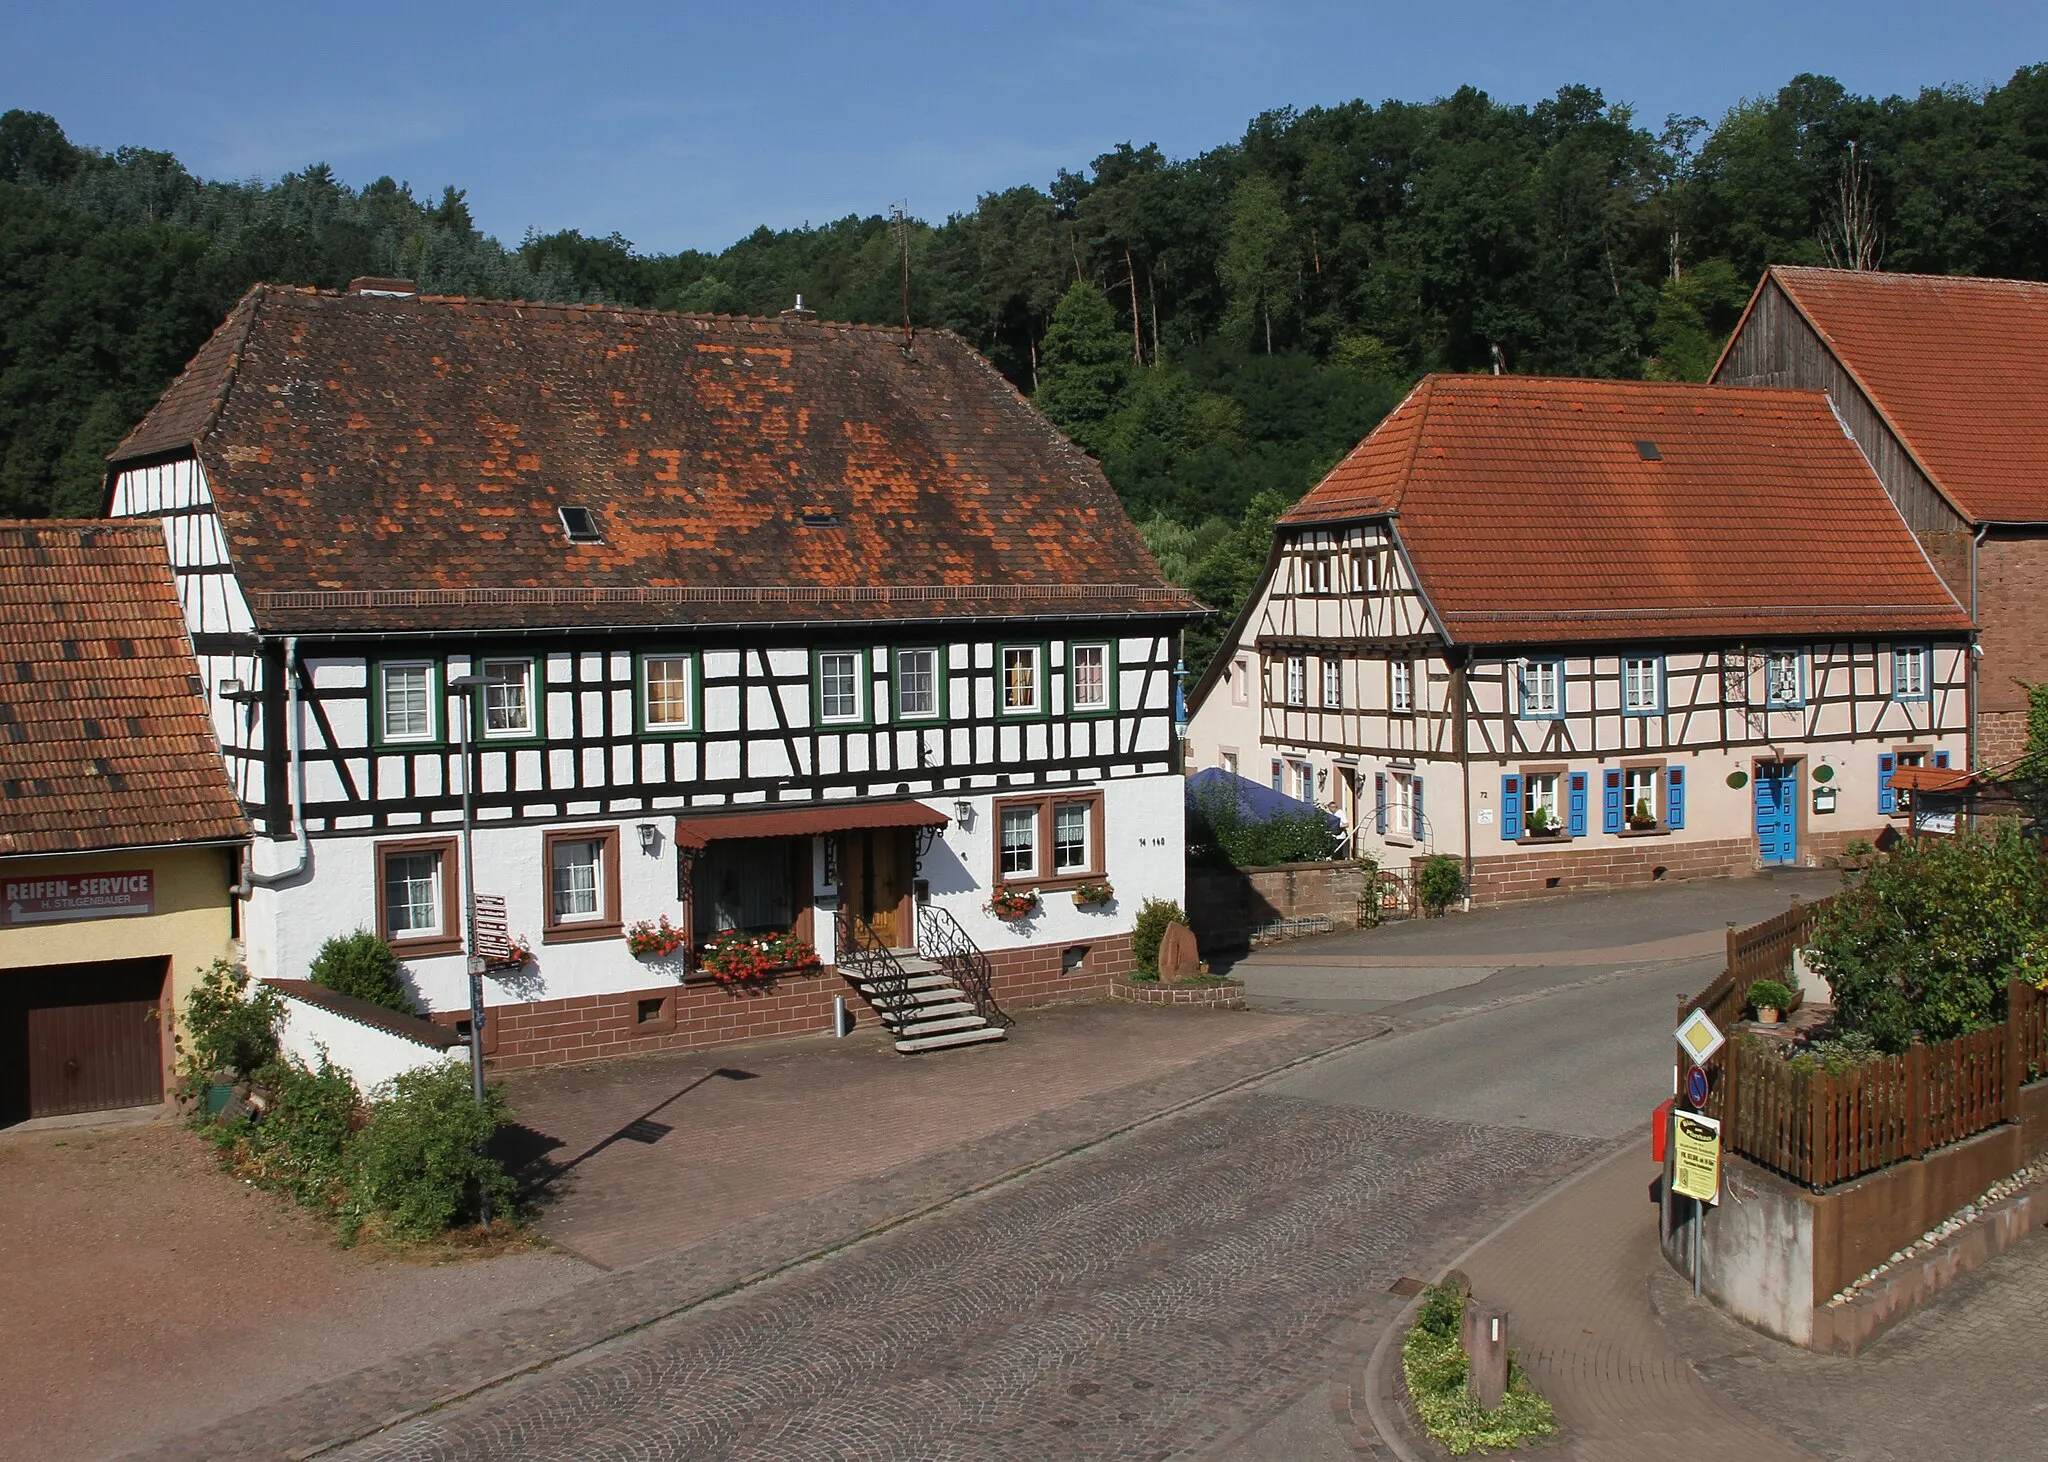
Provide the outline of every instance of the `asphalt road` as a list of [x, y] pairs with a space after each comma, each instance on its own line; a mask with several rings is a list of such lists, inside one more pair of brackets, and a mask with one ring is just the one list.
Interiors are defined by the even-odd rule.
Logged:
[[[1320, 1000], [1355, 1009], [1361, 1001], [1404, 1019], [1396, 1033], [1285, 1076], [1178, 1114], [854, 1247], [347, 1449], [347, 1458], [1349, 1457], [1356, 1454], [1328, 1400], [1332, 1379], [1355, 1359], [1361, 1323], [1391, 1314], [1388, 1288], [1401, 1276], [1429, 1274], [1580, 1164], [1646, 1124], [1651, 1107], [1669, 1093], [1673, 998], [1718, 968], [1714, 953], [1627, 960], [1783, 907], [1783, 884], [1700, 884], [1316, 941], [1250, 962], [1253, 987], [1310, 969], [1332, 983]], [[1435, 969], [1480, 973], [1430, 991], [1395, 984], [1380, 972]], [[1307, 993], [1260, 999], [1313, 1003]]]

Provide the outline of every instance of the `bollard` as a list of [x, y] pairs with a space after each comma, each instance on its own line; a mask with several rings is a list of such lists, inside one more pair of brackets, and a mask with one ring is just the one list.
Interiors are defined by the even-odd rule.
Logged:
[[1467, 1390], [1480, 1408], [1490, 1412], [1499, 1406], [1507, 1388], [1508, 1378], [1508, 1354], [1506, 1316], [1501, 1307], [1467, 1300], [1461, 1323], [1461, 1345], [1469, 1359]]

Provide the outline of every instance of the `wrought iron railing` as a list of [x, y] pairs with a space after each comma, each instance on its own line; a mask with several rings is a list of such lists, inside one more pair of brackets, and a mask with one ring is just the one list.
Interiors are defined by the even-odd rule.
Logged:
[[993, 966], [988, 957], [946, 910], [935, 905], [923, 905], [916, 909], [919, 952], [939, 965], [972, 1002], [978, 1014], [992, 1026], [1008, 1029], [1015, 1021], [998, 1006], [992, 992]]
[[876, 1008], [898, 1019], [907, 1018], [913, 1009], [910, 976], [893, 949], [866, 921], [857, 917], [850, 908], [841, 906], [838, 923], [838, 966], [868, 986], [868, 999]]

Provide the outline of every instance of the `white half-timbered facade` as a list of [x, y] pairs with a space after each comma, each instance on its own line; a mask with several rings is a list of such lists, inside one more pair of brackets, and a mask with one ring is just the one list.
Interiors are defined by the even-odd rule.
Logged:
[[1462, 859], [1475, 898], [1506, 898], [1603, 883], [1814, 864], [1906, 820], [1910, 808], [1890, 784], [1899, 766], [1963, 766], [1968, 718], [1969, 625], [1818, 394], [1515, 378], [1431, 378], [1281, 523], [1268, 572], [1195, 694], [1189, 733], [1190, 769], [1215, 765], [1338, 812], [1355, 846], [1397, 870], [1435, 852]]
[[[958, 340], [814, 324], [256, 289], [111, 463], [108, 512], [161, 519], [231, 777], [257, 831], [244, 924], [252, 969], [294, 978], [330, 935], [374, 927], [401, 956], [430, 1011], [467, 1009], [460, 830], [467, 787], [496, 1056], [521, 1061], [810, 1028], [777, 1004], [772, 1030], [695, 999], [704, 944], [725, 929], [808, 941], [828, 969], [865, 950], [973, 963], [991, 1004], [1078, 994], [1127, 968], [1130, 920], [1145, 897], [1181, 897], [1181, 786], [1172, 683], [1179, 627], [1197, 607], [1165, 585], [1100, 476]], [[665, 919], [684, 936], [677, 950], [635, 956], [629, 931]], [[583, 1042], [574, 1011], [598, 997], [626, 1026]], [[996, 890], [1037, 891], [1038, 910], [1019, 920], [989, 911]], [[432, 361], [462, 362], [469, 380], [454, 390]]]

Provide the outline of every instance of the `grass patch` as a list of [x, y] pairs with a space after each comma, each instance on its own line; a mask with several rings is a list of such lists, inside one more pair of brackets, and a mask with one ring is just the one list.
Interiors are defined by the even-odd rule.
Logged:
[[1514, 1445], [1525, 1440], [1553, 1435], [1557, 1427], [1552, 1406], [1534, 1391], [1511, 1350], [1509, 1360], [1509, 1387], [1497, 1409], [1483, 1411], [1465, 1390], [1468, 1362], [1459, 1342], [1459, 1329], [1465, 1300], [1456, 1290], [1439, 1284], [1428, 1289], [1416, 1322], [1402, 1342], [1402, 1364], [1408, 1391], [1421, 1425], [1429, 1435], [1456, 1457]]

